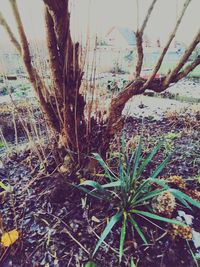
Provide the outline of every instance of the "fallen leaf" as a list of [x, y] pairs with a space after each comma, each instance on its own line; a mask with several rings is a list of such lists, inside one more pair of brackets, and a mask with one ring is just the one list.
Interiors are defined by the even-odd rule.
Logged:
[[2, 237], [1, 238], [1, 242], [4, 247], [8, 247], [10, 246], [18, 240], [19, 236], [19, 232], [15, 229], [14, 230], [7, 232], [3, 233]]

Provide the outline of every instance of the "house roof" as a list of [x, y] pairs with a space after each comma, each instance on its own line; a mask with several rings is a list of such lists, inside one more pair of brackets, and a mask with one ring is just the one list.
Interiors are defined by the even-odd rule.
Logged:
[[119, 27], [118, 29], [119, 31], [123, 36], [126, 40], [128, 44], [129, 45], [131, 46], [136, 45], [136, 40], [135, 33], [127, 28], [123, 28]]
[[126, 41], [128, 45], [132, 46], [136, 45], [136, 40], [135, 33], [131, 30], [125, 27], [115, 27], [115, 26], [111, 28], [108, 32], [106, 36], [110, 36], [109, 35], [112, 31], [116, 29], [117, 30], [119, 31], [122, 36], [123, 36]]

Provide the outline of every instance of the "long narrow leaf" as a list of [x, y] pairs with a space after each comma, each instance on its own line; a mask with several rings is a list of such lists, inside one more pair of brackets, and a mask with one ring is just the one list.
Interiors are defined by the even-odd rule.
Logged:
[[167, 183], [167, 180], [154, 178], [149, 178], [149, 181], [152, 183], [156, 183], [156, 184], [161, 186], [162, 187], [167, 190], [167, 189], [171, 189], [170, 188], [166, 183]]
[[178, 196], [183, 199], [184, 199], [188, 202], [194, 206], [197, 206], [195, 207], [200, 208], [200, 203], [190, 197], [184, 193], [176, 189], [171, 189], [170, 191], [171, 193], [176, 195], [177, 196]]
[[136, 267], [135, 262], [134, 264], [133, 258], [131, 258], [131, 262], [130, 267]]
[[126, 146], [125, 141], [125, 133], [123, 130], [121, 140], [121, 150], [122, 154], [125, 154], [126, 151], [125, 150]]
[[95, 158], [99, 163], [102, 167], [104, 171], [107, 178], [109, 178], [109, 179], [111, 182], [115, 179], [113, 178], [117, 178], [115, 175], [110, 169], [99, 154], [97, 153], [93, 153], [93, 154]]
[[154, 190], [146, 194], [145, 197], [142, 197], [137, 200], [138, 201], [133, 200], [132, 203], [132, 204], [137, 205], [141, 203], [141, 204], [148, 200], [152, 199], [154, 197], [159, 195], [164, 192], [165, 192], [165, 189], [158, 189]]
[[117, 213], [113, 216], [112, 216], [109, 222], [105, 228], [98, 242], [92, 255], [93, 256], [94, 256], [100, 246], [110, 232], [114, 226], [120, 219], [122, 215], [122, 213]]
[[0, 187], [6, 191], [8, 192], [12, 192], [12, 187], [10, 185], [6, 186], [1, 180], [0, 183]]
[[140, 176], [146, 167], [150, 162], [152, 159], [156, 154], [163, 144], [165, 142], [162, 140], [152, 151], [149, 155], [142, 163], [138, 171], [138, 176]]
[[124, 186], [124, 166], [122, 158], [122, 156], [120, 153], [119, 160], [119, 177], [121, 181], [122, 187]]
[[139, 187], [136, 191], [134, 195], [132, 196], [131, 201], [132, 202], [133, 202], [140, 198], [143, 193], [147, 193], [146, 192], [153, 182], [154, 183], [155, 183], [161, 186], [165, 189], [169, 189], [169, 186], [167, 185], [166, 184], [167, 181], [166, 180], [151, 178], [149, 178], [145, 180]]
[[109, 183], [101, 186], [103, 187], [102, 188], [106, 189], [105, 188], [119, 187], [121, 186], [121, 182], [119, 179], [118, 181]]
[[105, 191], [101, 185], [99, 183], [92, 180], [87, 180], [83, 182], [79, 185], [84, 186], [82, 185], [86, 186], [90, 186], [100, 191]]
[[133, 213], [143, 215], [143, 216], [151, 218], [156, 220], [163, 221], [168, 223], [175, 224], [182, 226], [186, 226], [185, 224], [177, 220], [167, 218], [160, 216], [157, 215], [152, 213], [143, 211], [136, 210], [132, 210], [129, 212]]
[[127, 178], [126, 175], [126, 171], [124, 167], [124, 163], [122, 157], [124, 155], [120, 154], [119, 159], [119, 178], [121, 182], [121, 193], [123, 205], [126, 205], [127, 189], [128, 191], [127, 182], [129, 182], [125, 179]]
[[138, 146], [135, 153], [134, 163], [133, 170], [131, 177], [132, 182], [135, 178], [137, 173], [137, 171], [139, 164], [141, 155], [142, 145], [142, 138], [140, 138]]
[[172, 155], [172, 153], [168, 155], [165, 159], [157, 168], [151, 176], [151, 178], [156, 178], [161, 171], [165, 168], [169, 161]]
[[178, 195], [177, 196], [176, 192], [171, 192], [171, 190], [173, 189], [170, 189], [169, 192], [170, 192], [174, 195], [174, 197], [178, 200], [187, 208], [191, 210], [192, 210], [192, 209], [185, 199], [184, 199]]
[[132, 217], [133, 216], [129, 215], [130, 220], [133, 226], [141, 238], [145, 244], [149, 244], [148, 243], [144, 235], [140, 229], [137, 223]]
[[119, 258], [120, 263], [123, 255], [124, 249], [124, 244], [126, 232], [127, 220], [127, 215], [125, 212], [123, 215], [123, 219], [121, 231], [120, 238], [120, 243]]
[[94, 193], [94, 192], [83, 187], [79, 185], [80, 186], [74, 185], [74, 187], [78, 188], [78, 189], [83, 191], [83, 192], [92, 196], [100, 200], [104, 199], [105, 201], [106, 197], [107, 196], [102, 196], [97, 193]]

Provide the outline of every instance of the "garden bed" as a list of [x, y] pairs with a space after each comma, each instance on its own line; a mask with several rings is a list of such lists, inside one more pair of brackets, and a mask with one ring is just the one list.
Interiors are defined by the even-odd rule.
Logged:
[[[192, 240], [188, 240], [170, 234], [171, 229], [170, 225], [163, 222], [148, 221], [141, 218], [137, 221], [148, 240], [148, 245], [144, 244], [139, 235], [131, 230], [127, 230], [124, 255], [121, 265], [119, 263], [118, 252], [121, 223], [117, 223], [105, 240], [104, 244], [99, 249], [93, 259], [91, 257], [99, 237], [105, 227], [109, 217], [116, 213], [113, 204], [102, 201], [98, 201], [91, 197], [86, 195], [71, 184], [77, 184], [80, 178], [87, 178], [87, 174], [91, 179], [91, 174], [83, 173], [77, 180], [77, 172], [68, 175], [58, 172], [56, 158], [51, 149], [44, 148], [48, 160], [45, 169], [37, 155], [29, 151], [18, 153], [3, 159], [0, 174], [1, 181], [10, 183], [14, 190], [12, 194], [2, 194], [0, 203], [1, 213], [1, 223], [5, 232], [17, 229], [20, 233], [20, 237], [13, 245], [8, 248], [1, 247], [1, 254], [0, 265], [4, 267], [9, 266], [22, 267], [50, 266], [54, 267], [83, 266], [91, 259], [95, 262], [97, 266], [108, 266], [112, 267], [123, 266], [130, 266], [131, 258], [138, 267], [160, 266], [165, 267], [174, 266], [178, 267], [185, 266], [190, 267], [197, 266], [191, 251], [197, 255], [199, 251]], [[130, 117], [126, 119], [126, 136], [128, 140], [133, 139], [128, 145], [133, 149], [142, 131], [144, 138], [143, 154], [147, 154], [162, 138], [166, 138], [166, 144], [160, 152], [155, 156], [143, 175], [148, 178], [157, 165], [162, 162], [166, 155], [173, 150], [175, 151], [170, 162], [160, 175], [162, 177], [168, 177], [177, 174], [187, 181], [188, 190], [199, 189], [200, 149], [199, 145], [200, 139], [199, 133], [200, 129], [200, 122], [198, 116], [185, 114], [174, 114], [160, 121], [143, 120], [143, 125], [140, 119]], [[187, 210], [183, 207], [182, 211], [189, 216], [193, 216], [192, 227], [198, 234], [200, 231], [200, 213], [198, 209]], [[180, 215], [177, 208], [173, 215], [173, 219]]]

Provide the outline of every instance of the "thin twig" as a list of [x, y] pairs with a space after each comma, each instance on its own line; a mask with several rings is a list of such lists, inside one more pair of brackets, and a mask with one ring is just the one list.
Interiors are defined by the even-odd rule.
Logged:
[[48, 214], [60, 221], [66, 228], [63, 229], [75, 243], [79, 245], [89, 256], [90, 254], [90, 253], [77, 239], [67, 230], [68, 226], [64, 221], [55, 215], [51, 214]]
[[200, 40], [200, 29], [199, 29], [196, 35], [187, 49], [181, 58], [178, 63], [173, 70], [169, 73], [164, 82], [164, 88], [169, 87], [167, 86], [171, 83], [173, 79], [178, 73], [186, 63], [189, 58], [197, 45], [199, 44]]
[[137, 62], [135, 70], [135, 76], [136, 78], [139, 77], [142, 69], [144, 55], [143, 50], [143, 35], [145, 27], [146, 27], [153, 10], [155, 5], [157, 1], [158, 0], [153, 0], [148, 10], [142, 25], [139, 31], [138, 29], [136, 33], [136, 38], [137, 56]]
[[176, 24], [174, 28], [174, 29], [170, 35], [168, 40], [157, 62], [151, 75], [144, 85], [143, 88], [148, 88], [149, 85], [155, 77], [157, 73], [160, 68], [164, 58], [168, 50], [171, 43], [175, 36], [184, 15], [191, 1], [192, 0], [186, 0], [183, 6], [182, 12], [177, 20]]

